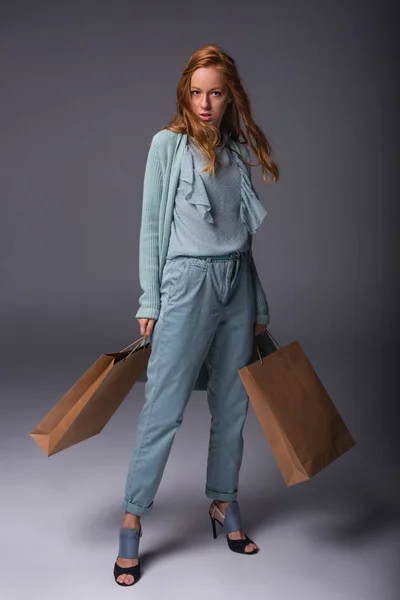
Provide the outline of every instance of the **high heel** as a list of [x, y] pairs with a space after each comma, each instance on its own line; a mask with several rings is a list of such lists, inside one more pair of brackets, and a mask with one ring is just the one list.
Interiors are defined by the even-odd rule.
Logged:
[[[228, 534], [234, 531], [242, 530], [242, 526], [240, 512], [238, 502], [234, 501], [228, 505], [225, 515], [220, 511], [217, 505], [213, 501], [211, 508], [213, 514], [209, 513], [212, 525], [214, 539], [217, 539], [216, 523], [219, 524], [226, 535], [229, 548], [234, 552], [252, 555], [257, 553], [259, 549], [257, 548], [249, 552], [244, 551], [247, 545], [255, 542], [246, 535], [244, 539], [233, 540], [229, 538]], [[216, 512], [222, 517], [222, 522], [214, 516]]]
[[[138, 557], [139, 544], [142, 533], [142, 529], [140, 525], [140, 532], [135, 528], [121, 528], [119, 535], [119, 550], [117, 560], [119, 558], [134, 559]], [[114, 569], [114, 578], [117, 584], [123, 586], [130, 586], [135, 584], [141, 578], [141, 571], [140, 560], [137, 565], [129, 567], [122, 567], [115, 562]], [[134, 579], [133, 583], [126, 584], [128, 583], [116, 581], [118, 577], [123, 574], [127, 575], [131, 575]]]
[[213, 535], [214, 539], [217, 539], [217, 534], [215, 522], [218, 520], [216, 519], [215, 519], [211, 516], [210, 512], [209, 515], [211, 520], [213, 531]]

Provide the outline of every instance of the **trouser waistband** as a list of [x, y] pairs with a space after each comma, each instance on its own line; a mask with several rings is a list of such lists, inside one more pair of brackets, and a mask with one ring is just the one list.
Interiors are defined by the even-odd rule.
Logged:
[[235, 251], [227, 254], [221, 255], [196, 256], [180, 255], [189, 258], [193, 258], [206, 260], [208, 261], [221, 260], [244, 259], [250, 255], [251, 249], [248, 249], [244, 251]]

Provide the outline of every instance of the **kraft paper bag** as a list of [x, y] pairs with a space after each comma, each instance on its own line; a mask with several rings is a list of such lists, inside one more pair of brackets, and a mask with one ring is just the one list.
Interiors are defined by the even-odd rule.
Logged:
[[[298, 341], [294, 341], [283, 347], [276, 348], [263, 357], [259, 351], [257, 360], [242, 368], [238, 371], [260, 424], [267, 439], [285, 481], [288, 486], [308, 480], [355, 445], [355, 441]], [[254, 340], [257, 346], [257, 335]]]
[[[147, 336], [143, 336], [119, 352], [101, 355], [94, 363], [47, 414], [30, 435], [48, 457], [99, 433], [111, 418], [127, 395], [147, 364], [151, 352], [150, 345], [145, 343], [140, 345]], [[138, 342], [137, 346], [130, 351], [125, 350]]]

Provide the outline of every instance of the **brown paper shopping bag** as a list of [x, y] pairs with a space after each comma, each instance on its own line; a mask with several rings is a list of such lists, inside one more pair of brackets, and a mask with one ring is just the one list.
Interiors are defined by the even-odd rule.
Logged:
[[283, 348], [275, 341], [280, 348], [263, 358], [260, 354], [258, 360], [242, 368], [238, 371], [260, 424], [266, 436], [285, 481], [288, 486], [307, 480], [355, 445], [353, 438], [298, 341], [294, 341]]
[[[119, 352], [101, 355], [96, 361], [82, 376], [47, 414], [30, 435], [48, 457], [99, 433], [104, 427], [118, 408], [140, 375], [147, 364], [151, 351], [149, 344], [140, 345], [146, 336], [143, 336]], [[137, 342], [140, 342], [130, 351], [125, 351]]]

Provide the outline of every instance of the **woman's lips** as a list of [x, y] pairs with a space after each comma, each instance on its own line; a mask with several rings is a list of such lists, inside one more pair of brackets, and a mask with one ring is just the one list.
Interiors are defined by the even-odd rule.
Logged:
[[201, 119], [209, 121], [207, 120], [209, 120], [213, 117], [210, 115], [201, 114], [200, 117]]

